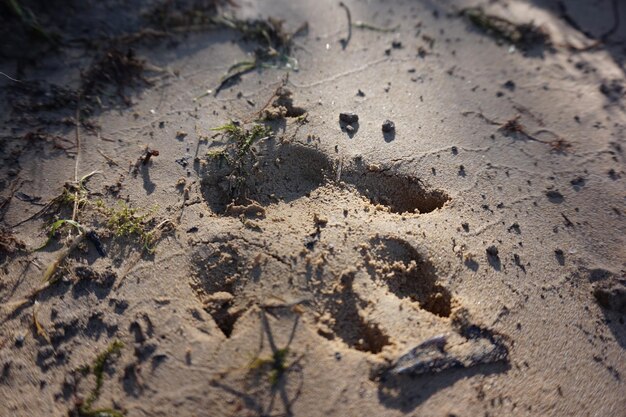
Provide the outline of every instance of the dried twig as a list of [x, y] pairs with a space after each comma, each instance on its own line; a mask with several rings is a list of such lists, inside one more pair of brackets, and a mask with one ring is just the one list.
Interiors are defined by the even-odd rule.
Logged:
[[112, 165], [119, 166], [119, 164], [114, 160], [103, 152], [101, 149], [97, 149], [98, 152], [106, 159], [108, 163]]
[[352, 32], [352, 28], [351, 13], [348, 7], [343, 2], [339, 2], [339, 6], [345, 9], [347, 17], [348, 23], [348, 33], [347, 37], [340, 40], [341, 46], [342, 44], [342, 49], [346, 49], [347, 46], [351, 38]]
[[[79, 177], [78, 179], [79, 166], [79, 162], [81, 150], [80, 131], [80, 98], [79, 98], [76, 111], [75, 128], [76, 154], [75, 166], [74, 175], [74, 180], [78, 185]], [[79, 195], [80, 187], [77, 187], [74, 194], [74, 203], [72, 215], [72, 221], [76, 221], [77, 216], [79, 207]]]

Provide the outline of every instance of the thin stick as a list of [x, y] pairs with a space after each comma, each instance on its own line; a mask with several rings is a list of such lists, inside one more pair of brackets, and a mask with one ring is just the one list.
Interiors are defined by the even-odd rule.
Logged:
[[79, 169], [79, 163], [81, 147], [80, 134], [80, 100], [79, 98], [76, 113], [75, 128], [76, 152], [76, 156], [74, 178], [75, 183], [78, 184], [77, 188], [74, 194], [74, 205], [72, 215], [72, 220], [75, 221], [77, 216], [79, 203], [79, 192], [80, 184], [78, 183], [79, 179], [78, 175]]
[[103, 152], [101, 149], [97, 149], [97, 150], [107, 161], [109, 163], [116, 166], [119, 166], [119, 164], [114, 160]]
[[349, 9], [343, 2], [339, 2], [339, 6], [345, 9], [347, 15], [348, 25], [348, 33], [347, 38], [341, 39], [340, 42], [342, 46], [342, 49], [346, 49], [347, 46], [351, 38], [352, 32], [352, 27], [351, 14]]
[[15, 79], [3, 72], [0, 72], [0, 76], [1, 75], [7, 78], [12, 81], [20, 83], [22, 83], [22, 81]]

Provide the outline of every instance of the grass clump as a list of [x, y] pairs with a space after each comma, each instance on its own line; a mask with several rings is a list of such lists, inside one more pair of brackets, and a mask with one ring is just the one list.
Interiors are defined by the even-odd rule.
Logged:
[[104, 380], [104, 368], [113, 355], [119, 355], [124, 345], [120, 340], [115, 340], [102, 352], [97, 356], [92, 366], [86, 366], [81, 369], [84, 375], [94, 374], [96, 381], [96, 385], [82, 404], [78, 404], [74, 414], [75, 416], [84, 417], [124, 417], [124, 414], [120, 411], [109, 408], [104, 408], [94, 409], [93, 405], [99, 398]]
[[270, 127], [259, 123], [245, 124], [235, 121], [231, 121], [223, 125], [210, 130], [217, 132], [212, 138], [220, 137], [220, 140], [212, 145], [201, 162], [206, 174], [206, 180], [216, 185], [220, 196], [219, 199], [230, 203], [249, 204], [248, 197], [252, 184], [249, 180], [254, 172], [260, 169], [256, 152], [256, 145], [272, 136], [272, 131]]
[[206, 156], [217, 163], [220, 167], [226, 166], [226, 170], [223, 175], [228, 182], [228, 192], [231, 198], [236, 199], [244, 197], [246, 181], [256, 158], [253, 149], [253, 145], [258, 142], [271, 136], [272, 132], [270, 128], [261, 124], [255, 124], [249, 128], [247, 128], [239, 122], [232, 121], [210, 130], [219, 132], [225, 140], [226, 144], [222, 149], [215, 151], [209, 151]]
[[139, 209], [131, 207], [123, 202], [119, 202], [117, 207], [109, 208], [104, 206], [101, 208], [104, 212], [107, 218], [107, 227], [114, 233], [116, 237], [138, 237], [144, 249], [148, 252], [153, 252], [156, 239], [153, 230], [149, 230], [148, 224], [150, 223], [152, 212], [142, 214]]
[[256, 358], [250, 365], [250, 370], [266, 373], [268, 374], [268, 379], [271, 385], [274, 386], [278, 383], [283, 374], [287, 371], [289, 367], [286, 362], [289, 352], [288, 348], [282, 348], [275, 351], [270, 358]]
[[255, 124], [249, 129], [244, 128], [239, 122], [232, 121], [217, 128], [210, 129], [214, 131], [222, 132], [230, 143], [234, 145], [230, 150], [235, 152], [229, 152], [225, 155], [230, 163], [233, 163], [241, 160], [248, 155], [253, 144], [259, 140], [267, 137], [271, 135], [271, 129], [265, 125]]

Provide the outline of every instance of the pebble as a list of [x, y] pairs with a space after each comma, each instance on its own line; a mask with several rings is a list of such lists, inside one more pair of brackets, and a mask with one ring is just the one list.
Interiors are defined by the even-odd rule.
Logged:
[[487, 254], [493, 257], [497, 257], [499, 253], [499, 252], [496, 246], [494, 245], [490, 245], [486, 250]]
[[382, 125], [382, 131], [386, 133], [393, 132], [395, 129], [395, 125], [392, 121], [388, 120], [385, 120]]
[[345, 123], [350, 124], [358, 122], [359, 118], [357, 114], [350, 112], [344, 112], [339, 114], [339, 120]]

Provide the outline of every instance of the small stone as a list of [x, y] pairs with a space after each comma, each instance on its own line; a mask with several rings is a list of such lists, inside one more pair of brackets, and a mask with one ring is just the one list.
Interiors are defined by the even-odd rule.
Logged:
[[403, 48], [402, 47], [402, 42], [400, 41], [392, 41], [392, 48], [397, 49]]
[[385, 120], [382, 125], [382, 131], [385, 133], [393, 132], [395, 129], [395, 123], [389, 120]]
[[510, 91], [514, 91], [516, 87], [516, 85], [514, 81], [510, 80], [506, 81], [503, 86]]
[[497, 257], [499, 253], [499, 252], [496, 246], [494, 245], [490, 245], [486, 250], [487, 254], [493, 257]]
[[601, 286], [594, 288], [593, 294], [599, 304], [606, 309], [612, 310], [622, 314], [626, 314], [626, 286], [617, 282], [615, 283], [605, 283]]
[[316, 225], [317, 226], [325, 227], [328, 223], [328, 219], [327, 217], [323, 215], [318, 215], [316, 212], [314, 215], [314, 221]]
[[545, 194], [549, 201], [553, 203], [558, 204], [564, 201], [564, 196], [558, 191], [554, 190], [550, 190], [545, 192]]
[[340, 121], [348, 124], [357, 123], [359, 119], [358, 115], [354, 113], [350, 112], [343, 112], [345, 113], [340, 113], [339, 117]]
[[361, 97], [365, 97], [365, 93], [360, 89], [358, 89], [357, 96]]

